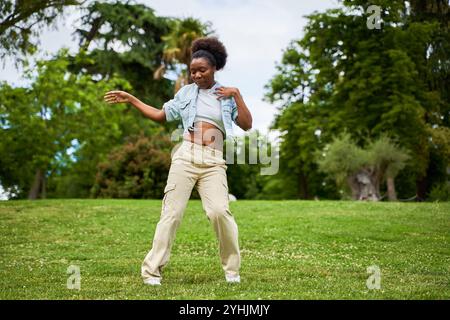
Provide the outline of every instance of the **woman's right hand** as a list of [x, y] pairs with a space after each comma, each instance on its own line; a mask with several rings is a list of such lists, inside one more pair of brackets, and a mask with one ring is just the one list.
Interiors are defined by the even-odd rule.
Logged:
[[132, 97], [134, 97], [132, 95], [124, 91], [108, 91], [104, 96], [105, 103], [106, 102], [110, 104], [125, 103], [126, 103], [130, 102]]

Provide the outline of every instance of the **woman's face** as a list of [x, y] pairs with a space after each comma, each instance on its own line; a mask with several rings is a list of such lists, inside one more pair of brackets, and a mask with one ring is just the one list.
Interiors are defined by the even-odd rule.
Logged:
[[214, 75], [216, 68], [210, 65], [208, 61], [204, 58], [196, 58], [191, 61], [190, 68], [190, 74], [193, 81], [197, 84], [199, 88], [204, 89], [208, 89], [212, 87], [214, 83]]

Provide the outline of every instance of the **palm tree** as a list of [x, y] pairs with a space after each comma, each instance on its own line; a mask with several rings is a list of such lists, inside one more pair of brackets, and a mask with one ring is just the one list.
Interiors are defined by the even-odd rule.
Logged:
[[199, 20], [192, 18], [187, 18], [185, 19], [174, 19], [171, 28], [171, 32], [162, 38], [165, 43], [165, 47], [163, 53], [163, 62], [159, 68], [154, 73], [154, 79], [161, 79], [168, 69], [174, 71], [179, 74], [175, 84], [175, 93], [183, 86], [191, 82], [189, 75], [189, 66], [191, 58], [191, 49], [192, 42], [199, 38], [207, 36], [214, 32], [210, 28], [210, 22], [204, 24]]

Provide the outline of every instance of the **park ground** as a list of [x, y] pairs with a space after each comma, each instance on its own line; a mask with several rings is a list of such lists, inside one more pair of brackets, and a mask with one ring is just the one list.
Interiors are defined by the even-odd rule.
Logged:
[[[0, 299], [256, 299], [450, 299], [450, 203], [379, 203], [340, 201], [250, 201], [240, 200], [229, 204], [238, 224], [242, 261], [240, 284], [226, 284], [221, 268], [215, 236], [199, 200], [190, 200], [175, 241], [170, 262], [164, 271], [163, 285], [159, 287], [144, 286], [140, 277], [140, 265], [150, 246], [161, 208], [161, 200], [42, 200], [38, 201], [0, 201]], [[69, 289], [73, 277], [72, 270], [80, 269], [80, 289]], [[376, 289], [373, 281], [375, 268], [379, 269], [380, 288]]]

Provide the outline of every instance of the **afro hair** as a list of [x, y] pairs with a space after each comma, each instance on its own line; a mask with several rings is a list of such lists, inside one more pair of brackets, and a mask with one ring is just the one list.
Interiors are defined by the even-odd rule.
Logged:
[[226, 49], [222, 42], [215, 37], [206, 37], [195, 40], [192, 44], [191, 49], [192, 55], [192, 59], [197, 58], [205, 58], [209, 61], [211, 65], [215, 66], [217, 70], [221, 70], [225, 66], [227, 58], [227, 54]]

